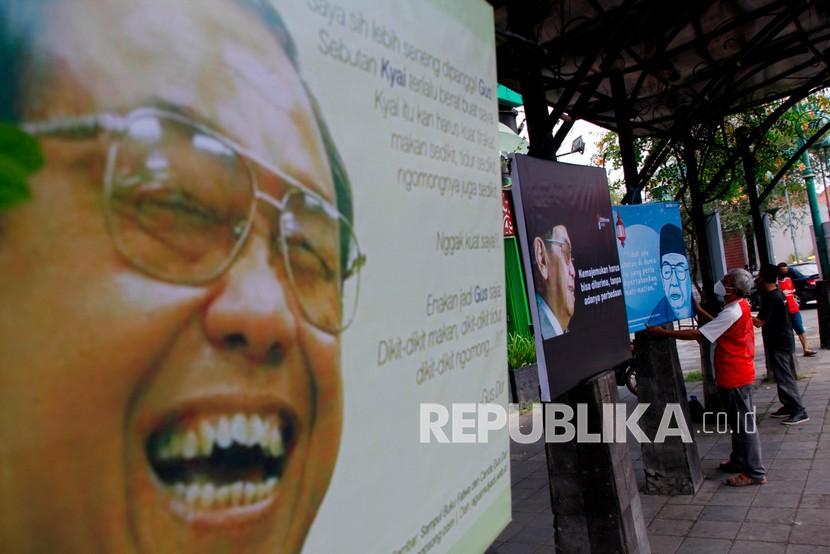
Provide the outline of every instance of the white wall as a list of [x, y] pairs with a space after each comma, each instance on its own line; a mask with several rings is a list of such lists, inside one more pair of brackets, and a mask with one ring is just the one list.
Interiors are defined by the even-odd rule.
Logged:
[[[779, 214], [776, 222], [770, 224], [770, 231], [773, 253], [776, 262], [793, 260], [794, 248], [789, 228], [786, 224], [787, 218], [786, 212], [782, 210]], [[809, 208], [793, 208], [793, 215], [795, 230], [795, 245], [802, 260], [814, 254], [813, 240], [810, 234], [811, 222]], [[827, 221], [827, 211], [825, 206], [822, 212], [822, 219]]]

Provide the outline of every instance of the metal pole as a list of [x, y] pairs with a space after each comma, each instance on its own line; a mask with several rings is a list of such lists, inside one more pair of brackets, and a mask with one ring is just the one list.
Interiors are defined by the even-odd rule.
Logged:
[[827, 190], [827, 184], [825, 170], [825, 148], [823, 147], [818, 150], [823, 183], [824, 188], [823, 192], [828, 211], [828, 217], [830, 217], [830, 191]]
[[[816, 284], [816, 293], [818, 305], [817, 309], [820, 345], [824, 349], [830, 349], [830, 265], [828, 265], [827, 247], [825, 239], [815, 187], [815, 181], [810, 162], [809, 155], [806, 150], [802, 155], [802, 161], [805, 167], [803, 174], [807, 190], [817, 252], [817, 261], [821, 270], [821, 279]], [[798, 146], [803, 146], [806, 140], [799, 130]], [[793, 111], [797, 114], [804, 114], [800, 104], [796, 104]]]
[[[815, 178], [812, 170], [808, 152], [806, 150], [802, 155], [802, 162], [805, 166], [803, 174], [807, 190], [810, 207], [811, 219], [814, 231], [817, 250], [817, 260], [821, 269], [822, 279], [830, 279], [830, 265], [828, 265], [827, 251], [821, 217], [815, 186]], [[798, 140], [799, 146], [803, 146], [806, 140], [800, 130]], [[796, 114], [804, 114], [803, 109], [799, 103], [793, 109]]]
[[794, 251], [795, 261], [798, 262], [800, 261], [800, 256], [798, 250], [794, 233], [793, 223], [791, 211], [791, 206], [788, 191], [785, 183], [784, 193], [785, 191], [785, 197], [787, 208], [788, 221], [788, 225], [791, 236]]

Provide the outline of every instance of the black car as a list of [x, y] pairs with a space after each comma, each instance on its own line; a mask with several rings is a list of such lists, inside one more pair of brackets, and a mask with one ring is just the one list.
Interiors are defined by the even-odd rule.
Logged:
[[802, 263], [798, 264], [788, 265], [789, 276], [792, 280], [796, 291], [795, 294], [799, 307], [803, 307], [808, 302], [816, 300], [816, 282], [819, 277], [819, 271], [816, 263]]

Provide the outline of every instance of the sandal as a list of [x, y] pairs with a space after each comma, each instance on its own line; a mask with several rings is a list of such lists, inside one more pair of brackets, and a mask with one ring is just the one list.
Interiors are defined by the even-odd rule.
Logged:
[[719, 464], [718, 469], [721, 471], [728, 473], [742, 473], [742, 469], [735, 465], [729, 460], [725, 460]]
[[724, 481], [724, 485], [735, 487], [741, 487], [755, 485], [763, 485], [769, 483], [765, 477], [759, 478], [754, 478], [744, 473], [738, 475]]
[[803, 353], [804, 357], [813, 357], [817, 355], [817, 351], [807, 350]]

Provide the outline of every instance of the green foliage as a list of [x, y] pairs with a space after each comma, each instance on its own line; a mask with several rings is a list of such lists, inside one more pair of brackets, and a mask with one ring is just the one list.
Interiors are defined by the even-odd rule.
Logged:
[[[698, 267], [695, 239], [689, 215], [691, 200], [688, 184], [688, 163], [693, 162], [698, 178], [704, 213], [718, 212], [723, 229], [751, 233], [751, 213], [747, 194], [745, 168], [741, 155], [744, 133], [753, 139], [749, 147], [754, 160], [754, 178], [759, 193], [766, 195], [760, 206], [761, 211], [769, 214], [772, 224], [785, 230], [788, 225], [786, 191], [792, 207], [799, 208], [807, 205], [804, 176], [805, 165], [800, 161], [789, 167], [783, 178], [766, 194], [773, 180], [807, 138], [816, 134], [830, 119], [830, 94], [825, 90], [812, 94], [784, 112], [781, 105], [789, 99], [784, 99], [738, 113], [690, 123], [687, 133], [675, 135], [670, 143], [668, 155], [645, 183], [645, 201], [679, 201], [683, 207], [682, 214], [689, 256], [695, 275]], [[622, 161], [616, 133], [608, 132], [597, 143], [598, 152], [591, 161], [598, 166], [621, 169]], [[638, 167], [642, 167], [646, 159], [661, 143], [658, 138], [642, 137], [635, 139], [633, 148]], [[830, 156], [830, 137], [818, 145], [827, 146], [820, 156], [822, 160]], [[807, 219], [796, 214], [807, 212], [796, 209], [793, 225], [796, 229]], [[625, 189], [621, 178], [609, 184], [612, 192]], [[822, 164], [814, 163], [820, 177]]]
[[695, 370], [684, 374], [684, 382], [699, 382], [703, 380], [703, 376], [701, 371]]
[[40, 146], [36, 138], [24, 132], [14, 125], [0, 122], [0, 212], [30, 198], [30, 193], [28, 185], [28, 177], [40, 169], [44, 162]]
[[[784, 101], [778, 101], [735, 114], [693, 125], [691, 129], [691, 143], [706, 205], [705, 212], [719, 211], [723, 229], [745, 229], [750, 222], [744, 167], [738, 154], [741, 129], [751, 131], [762, 126], [764, 122]], [[759, 191], [764, 189], [801, 144], [805, 136], [812, 136], [830, 117], [830, 97], [822, 92], [812, 95], [784, 113], [751, 147], [755, 162], [754, 175]], [[669, 155], [648, 181], [645, 190], [650, 201], [677, 200], [688, 206], [690, 201], [687, 184], [685, 145], [675, 141]], [[776, 217], [785, 213], [784, 189], [789, 192], [791, 204], [797, 207], [807, 203], [801, 172], [805, 167], [798, 162], [766, 199], [761, 208], [772, 216], [773, 223], [784, 226], [786, 217]], [[596, 165], [617, 169], [623, 166], [616, 133], [609, 132], [597, 144], [598, 152], [592, 160]], [[639, 168], [658, 143], [658, 139], [646, 137], [634, 139], [634, 154]], [[624, 183], [619, 179], [609, 184], [612, 190], [624, 189]]]
[[507, 347], [508, 355], [508, 366], [512, 369], [530, 365], [536, 362], [536, 353], [534, 339], [517, 334], [510, 333], [508, 337], [508, 343]]

